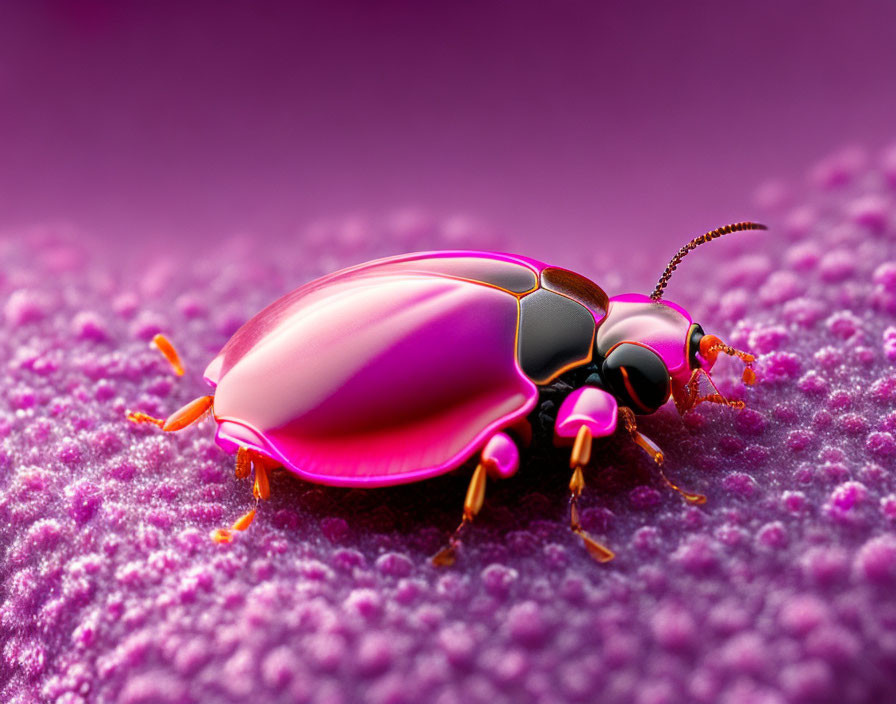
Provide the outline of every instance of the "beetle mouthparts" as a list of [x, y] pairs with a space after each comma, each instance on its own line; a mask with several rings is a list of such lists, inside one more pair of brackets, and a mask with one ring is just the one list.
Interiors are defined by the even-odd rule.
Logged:
[[753, 369], [753, 363], [756, 359], [753, 355], [734, 348], [724, 343], [717, 337], [713, 335], [706, 335], [701, 339], [700, 346], [700, 355], [710, 363], [714, 363], [720, 351], [721, 352], [739, 359], [745, 364], [745, 368], [742, 377], [745, 384], [750, 385], [754, 384], [756, 380], [756, 375]]

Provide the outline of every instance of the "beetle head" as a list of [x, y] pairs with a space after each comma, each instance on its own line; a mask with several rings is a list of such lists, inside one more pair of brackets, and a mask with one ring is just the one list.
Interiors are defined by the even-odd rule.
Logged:
[[[685, 309], [672, 302], [662, 300], [662, 294], [681, 260], [696, 247], [733, 232], [766, 229], [764, 225], [751, 222], [740, 222], [718, 228], [692, 240], [678, 251], [664, 271], [651, 295], [627, 294], [610, 299], [606, 314], [598, 326], [595, 338], [595, 358], [599, 362], [601, 378], [621, 403], [642, 414], [654, 412], [672, 396], [681, 414], [702, 402], [719, 403], [742, 409], [744, 402], [727, 400], [713, 383], [710, 372], [720, 352], [738, 358], [745, 363], [743, 379], [746, 384], [754, 384], [753, 356], [730, 347], [714, 335], [706, 335], [700, 325], [694, 323]], [[701, 395], [700, 384], [703, 377], [711, 388]]]
[[[602, 379], [622, 404], [641, 414], [652, 413], [672, 397], [681, 414], [702, 402], [714, 402], [742, 408], [742, 402], [726, 400], [714, 385], [710, 373], [720, 353], [740, 358], [746, 365], [743, 377], [745, 383], [753, 383], [755, 375], [752, 369], [753, 357], [725, 344], [716, 336], [705, 334], [701, 326], [694, 323], [685, 309], [670, 301], [657, 301], [641, 294], [625, 294], [610, 299], [607, 313], [597, 329], [595, 340], [595, 351]], [[703, 378], [711, 387], [711, 393], [701, 394], [700, 383]]]
[[[688, 318], [689, 326], [685, 340], [685, 359], [688, 365], [677, 368], [670, 367], [671, 392], [679, 411], [683, 413], [701, 402], [721, 403], [742, 409], [744, 402], [727, 400], [713, 383], [710, 372], [719, 354], [723, 353], [737, 358], [744, 362], [743, 382], [753, 384], [757, 378], [752, 368], [753, 356], [723, 343], [718, 337], [705, 334], [701, 326], [692, 322], [686, 312], [678, 306], [662, 301], [662, 294], [679, 263], [694, 248], [733, 232], [768, 229], [764, 225], [752, 222], [738, 222], [715, 229], [693, 239], [678, 251], [664, 271], [649, 299], [657, 304], [664, 303], [678, 309]], [[701, 396], [699, 389], [701, 377], [705, 377], [713, 391]]]
[[[712, 379], [710, 373], [720, 353], [740, 359], [745, 365], [742, 377], [743, 382], [749, 386], [756, 382], [756, 376], [752, 367], [754, 356], [723, 343], [716, 335], [706, 335], [699, 324], [693, 324], [689, 331], [686, 348], [689, 363], [687, 373], [680, 374], [672, 379], [672, 394], [679, 412], [683, 413], [702, 402], [718, 403], [740, 409], [744, 407], [743, 401], [730, 401], [721, 394]], [[700, 394], [701, 378], [705, 378], [711, 388], [711, 393]]]

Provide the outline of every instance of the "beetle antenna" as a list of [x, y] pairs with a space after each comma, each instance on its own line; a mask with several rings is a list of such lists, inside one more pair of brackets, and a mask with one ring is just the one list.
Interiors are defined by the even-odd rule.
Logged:
[[692, 240], [678, 251], [664, 271], [650, 297], [654, 301], [659, 301], [666, 286], [671, 276], [683, 258], [691, 251], [700, 245], [723, 236], [734, 232], [750, 230], [767, 230], [765, 225], [753, 222], [739, 222], [720, 227], [704, 234]]

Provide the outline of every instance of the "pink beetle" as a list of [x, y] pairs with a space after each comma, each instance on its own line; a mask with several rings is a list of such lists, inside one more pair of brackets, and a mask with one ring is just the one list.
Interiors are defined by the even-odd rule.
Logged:
[[[718, 228], [689, 242], [674, 256], [651, 295], [629, 294], [608, 298], [602, 289], [582, 275], [525, 257], [491, 252], [455, 251], [408, 254], [366, 263], [319, 278], [278, 299], [242, 326], [209, 364], [204, 375], [215, 393], [195, 400], [164, 420], [129, 412], [131, 421], [156, 423], [165, 431], [180, 430], [211, 411], [217, 424], [217, 444], [236, 455], [236, 477], [245, 478], [254, 467], [256, 502], [269, 496], [269, 470], [280, 465], [307, 481], [334, 486], [373, 487], [420, 481], [456, 469], [477, 452], [480, 456], [465, 499], [462, 522], [446, 547], [432, 559], [439, 566], [453, 563], [463, 527], [471, 523], [484, 502], [486, 478], [509, 478], [519, 469], [519, 444], [532, 439], [527, 417], [537, 406], [540, 389], [572, 370], [590, 369], [587, 382], [568, 395], [559, 408], [555, 426], [556, 443], [571, 444], [570, 525], [597, 561], [609, 561], [614, 554], [582, 529], [576, 502], [585, 485], [582, 469], [590, 460], [592, 439], [614, 434], [620, 418], [632, 438], [661, 466], [664, 455], [656, 445], [637, 430], [636, 415], [652, 413], [672, 398], [681, 414], [702, 401], [743, 407], [717, 393], [699, 395], [699, 377], [707, 378], [719, 352], [734, 356], [745, 362], [744, 382], [753, 384], [752, 356], [729, 347], [694, 323], [685, 309], [662, 298], [663, 290], [680, 260], [696, 246], [734, 231], [765, 229], [746, 221]], [[227, 543], [255, 517], [255, 507], [228, 529], [213, 532], [214, 539]], [[182, 374], [176, 351], [164, 337], [157, 335], [156, 344]], [[662, 476], [690, 502], [703, 503], [703, 496], [682, 491]]]

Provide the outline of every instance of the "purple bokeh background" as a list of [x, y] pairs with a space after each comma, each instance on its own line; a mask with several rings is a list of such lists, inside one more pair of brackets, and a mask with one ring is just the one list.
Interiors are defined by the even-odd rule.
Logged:
[[0, 219], [5, 227], [62, 218], [115, 243], [147, 239], [181, 243], [247, 232], [260, 239], [291, 235], [314, 219], [420, 207], [439, 216], [463, 211], [498, 226], [531, 255], [573, 265], [587, 251], [667, 239], [673, 252], [683, 236], [752, 214], [752, 188], [771, 177], [793, 181], [810, 162], [839, 145], [857, 142], [873, 149], [889, 138], [896, 107], [896, 4], [882, 0], [783, 3], [765, 0], [749, 3], [455, 3], [54, 2], [4, 3], [0, 11]]

